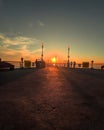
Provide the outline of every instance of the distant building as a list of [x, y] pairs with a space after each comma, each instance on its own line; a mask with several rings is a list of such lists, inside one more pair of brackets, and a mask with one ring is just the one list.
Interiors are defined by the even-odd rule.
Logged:
[[35, 64], [36, 62], [36, 68], [44, 68], [45, 66], [45, 61], [44, 61], [40, 59], [36, 59], [36, 60]]
[[29, 60], [25, 60], [24, 63], [24, 67], [27, 68], [31, 68], [31, 61]]
[[83, 62], [82, 65], [83, 68], [89, 68], [89, 62]]

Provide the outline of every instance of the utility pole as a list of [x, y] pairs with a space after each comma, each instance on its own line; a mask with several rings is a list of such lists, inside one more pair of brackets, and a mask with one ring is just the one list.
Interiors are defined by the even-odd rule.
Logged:
[[70, 58], [69, 54], [70, 48], [68, 46], [68, 60], [67, 67], [69, 68], [70, 67], [69, 64], [69, 58]]

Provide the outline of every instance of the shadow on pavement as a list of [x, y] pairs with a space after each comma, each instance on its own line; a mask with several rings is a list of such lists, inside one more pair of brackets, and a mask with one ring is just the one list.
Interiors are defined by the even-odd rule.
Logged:
[[0, 71], [0, 86], [8, 83], [16, 80], [30, 73], [34, 72], [35, 68], [31, 68], [33, 69], [16, 69], [13, 71], [4, 70], [6, 71]]

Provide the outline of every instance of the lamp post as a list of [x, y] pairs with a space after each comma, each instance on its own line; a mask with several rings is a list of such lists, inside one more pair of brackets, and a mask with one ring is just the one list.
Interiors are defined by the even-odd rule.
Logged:
[[92, 59], [91, 64], [91, 69], [93, 69], [93, 67], [94, 61]]

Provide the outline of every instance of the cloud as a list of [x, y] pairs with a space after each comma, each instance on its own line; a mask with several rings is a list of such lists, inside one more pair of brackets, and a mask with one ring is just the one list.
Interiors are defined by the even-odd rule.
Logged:
[[[0, 58], [5, 57], [9, 57], [11, 58], [16, 57], [14, 58], [18, 57], [22, 57], [30, 59], [35, 59], [35, 56], [36, 58], [38, 54], [40, 57], [41, 51], [41, 46], [40, 46], [42, 42], [43, 41], [34, 38], [23, 36], [14, 36], [10, 37], [5, 35], [1, 33], [0, 34], [0, 56], [1, 56]], [[9, 59], [12, 60], [14, 59]]]
[[46, 25], [41, 21], [39, 19], [38, 22], [39, 26], [43, 27], [44, 26]]
[[5, 36], [2, 34], [0, 34], [0, 39], [5, 39]]
[[41, 44], [39, 43], [43, 41], [37, 39], [24, 36], [19, 36], [9, 37], [5, 35], [0, 33], [0, 42], [5, 43], [3, 44], [14, 45], [23, 45], [36, 44]]
[[30, 28], [34, 27], [34, 24], [33, 23], [29, 23], [29, 27], [32, 27]]

